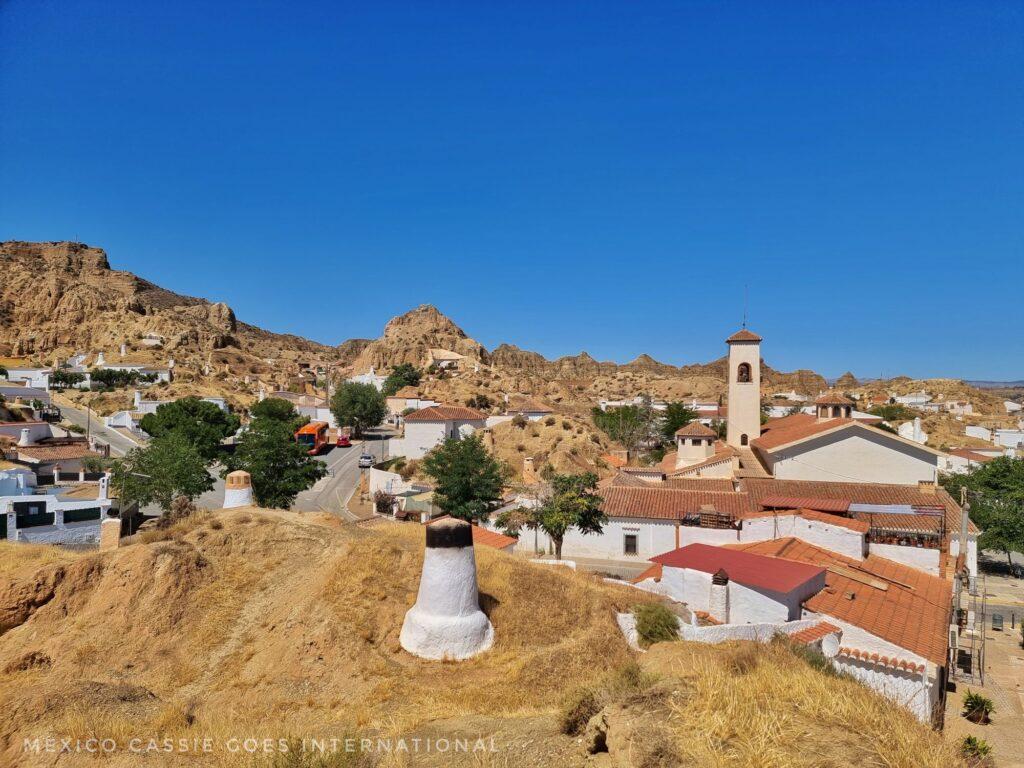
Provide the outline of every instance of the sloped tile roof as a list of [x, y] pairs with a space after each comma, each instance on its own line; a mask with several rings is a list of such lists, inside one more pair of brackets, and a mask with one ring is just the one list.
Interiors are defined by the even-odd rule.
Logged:
[[822, 574], [824, 568], [792, 560], [779, 560], [746, 551], [696, 543], [650, 558], [652, 562], [668, 567], [693, 569], [712, 574], [724, 570], [730, 580], [748, 586], [783, 593], [789, 592]]
[[486, 416], [479, 411], [468, 407], [440, 405], [421, 409], [405, 417], [405, 422], [418, 421], [479, 420], [486, 421]]
[[872, 555], [862, 561], [854, 560], [794, 538], [785, 538], [754, 543], [726, 545], [728, 549], [827, 567], [826, 588], [805, 602], [807, 609], [854, 625], [936, 664], [945, 666], [947, 653], [947, 634], [951, 611], [952, 583], [894, 561]]
[[854, 405], [854, 401], [837, 392], [831, 390], [814, 399], [815, 404], [822, 405]]
[[751, 508], [751, 501], [746, 493], [704, 491], [654, 487], [649, 485], [644, 488], [636, 487], [610, 486], [599, 491], [604, 501], [602, 507], [606, 515], [616, 517], [678, 520], [686, 516], [700, 512], [702, 506], [709, 505], [717, 511], [739, 517]]
[[695, 420], [677, 429], [675, 433], [676, 437], [699, 437], [703, 438], [708, 437], [717, 438], [717, 432]]
[[805, 508], [803, 509], [781, 510], [764, 510], [749, 512], [744, 515], [744, 519], [770, 517], [777, 514], [782, 515], [795, 515], [807, 520], [812, 520], [866, 534], [870, 527], [866, 521]]
[[841, 632], [840, 628], [826, 621], [821, 621], [815, 624], [797, 631], [797, 632], [789, 634], [789, 638], [796, 642], [806, 644], [810, 644], [820, 640], [830, 634]]
[[726, 343], [750, 341], [751, 342], [758, 342], [762, 341], [762, 337], [746, 328], [742, 328], [742, 329], [733, 334], [726, 339]]

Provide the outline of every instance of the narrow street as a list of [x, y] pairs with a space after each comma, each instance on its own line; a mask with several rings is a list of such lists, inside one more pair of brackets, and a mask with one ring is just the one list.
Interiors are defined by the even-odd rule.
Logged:
[[110, 445], [112, 456], [122, 456], [139, 445], [118, 431], [103, 426], [102, 418], [94, 414], [90, 416], [84, 409], [74, 405], [64, 397], [54, 394], [54, 403], [60, 408], [63, 419], [81, 428], [84, 435], [86, 430], [92, 436]]

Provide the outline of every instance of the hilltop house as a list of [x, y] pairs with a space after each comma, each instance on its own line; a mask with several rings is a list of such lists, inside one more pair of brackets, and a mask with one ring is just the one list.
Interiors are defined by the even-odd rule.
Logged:
[[405, 425], [404, 437], [397, 439], [393, 439], [390, 444], [390, 453], [395, 456], [403, 456], [409, 459], [420, 459], [447, 438], [460, 439], [470, 435], [486, 426], [487, 417], [475, 409], [457, 406], [436, 405], [421, 409], [404, 417]]
[[[145, 434], [140, 427], [140, 422], [145, 415], [154, 413], [162, 405], [174, 402], [173, 400], [147, 400], [143, 399], [140, 391], [135, 390], [133, 397], [133, 409], [118, 411], [103, 418], [104, 425], [110, 428], [126, 429], [141, 435]], [[203, 397], [202, 401], [212, 403], [226, 413], [229, 409], [227, 401], [221, 397]]]
[[542, 403], [534, 400], [526, 400], [506, 409], [506, 415], [514, 416], [521, 416], [530, 421], [540, 421], [555, 412], [553, 410]]
[[415, 386], [404, 386], [393, 395], [386, 398], [386, 404], [388, 412], [388, 420], [397, 425], [403, 413], [410, 409], [416, 410], [441, 405], [437, 401], [422, 397]]

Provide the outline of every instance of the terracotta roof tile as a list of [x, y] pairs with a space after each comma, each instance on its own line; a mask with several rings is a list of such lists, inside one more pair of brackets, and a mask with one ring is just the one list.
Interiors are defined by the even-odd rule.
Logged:
[[854, 401], [831, 389], [814, 400], [815, 404], [820, 405], [854, 405]]
[[648, 579], [653, 579], [657, 582], [661, 580], [663, 571], [663, 566], [659, 563], [653, 563], [653, 564], [636, 577], [629, 582], [633, 584], [636, 584]]
[[604, 500], [603, 507], [605, 514], [615, 517], [663, 519], [675, 520], [700, 512], [702, 506], [709, 505], [717, 511], [739, 517], [751, 508], [749, 497], [745, 493], [707, 491], [664, 488], [650, 486], [645, 488], [612, 486], [599, 491]]
[[925, 666], [920, 664], [863, 650], [855, 649], [847, 647], [840, 647], [837, 655], [869, 662], [878, 665], [920, 674], [925, 671]]
[[717, 438], [718, 434], [715, 431], [695, 420], [683, 426], [676, 430], [675, 435], [681, 437], [699, 437], [704, 438], [706, 437]]
[[810, 644], [818, 641], [830, 634], [839, 633], [841, 629], [830, 623], [825, 621], [821, 621], [813, 625], [804, 628], [793, 633], [789, 634], [789, 638], [796, 642], [806, 644]]
[[754, 543], [727, 545], [729, 549], [827, 567], [826, 589], [804, 602], [807, 609], [854, 625], [939, 665], [946, 664], [948, 627], [951, 611], [952, 587], [950, 582], [888, 559], [870, 555], [863, 561], [857, 561], [791, 537]]
[[732, 480], [728, 478], [677, 477], [667, 477], [661, 485], [666, 488], [697, 491], [734, 492], [734, 485]]
[[439, 405], [421, 409], [405, 417], [405, 422], [416, 421], [437, 421], [460, 420], [470, 421], [475, 420], [486, 421], [486, 416], [479, 411], [471, 408], [456, 406]]
[[726, 339], [726, 343], [751, 341], [749, 342], [759, 342], [763, 340], [758, 334], [754, 333], [748, 329], [742, 327], [742, 329], [733, 334]]
[[858, 519], [822, 512], [811, 509], [802, 508], [783, 510], [762, 510], [749, 512], [743, 515], [743, 519], [752, 519], [768, 517], [775, 515], [795, 515], [807, 520], [812, 520], [866, 534], [869, 529], [868, 523]]

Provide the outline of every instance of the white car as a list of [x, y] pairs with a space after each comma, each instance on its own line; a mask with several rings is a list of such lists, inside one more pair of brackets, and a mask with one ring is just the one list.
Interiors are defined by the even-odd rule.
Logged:
[[369, 468], [373, 466], [374, 462], [374, 457], [369, 454], [361, 454], [358, 460], [358, 468]]

